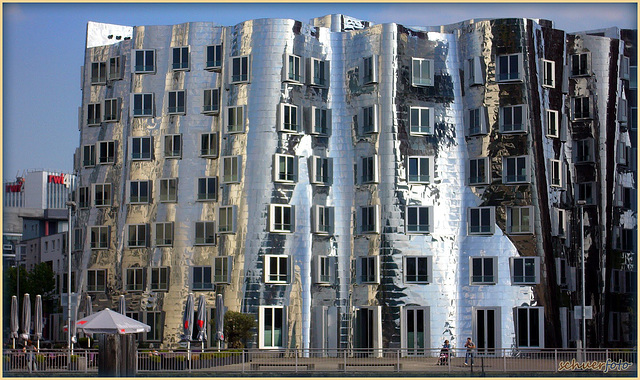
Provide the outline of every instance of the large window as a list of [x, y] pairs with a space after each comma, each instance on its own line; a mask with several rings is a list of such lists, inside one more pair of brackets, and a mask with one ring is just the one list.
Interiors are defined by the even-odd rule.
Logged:
[[323, 255], [319, 256], [313, 256], [313, 270], [312, 275], [314, 284], [332, 284], [335, 280], [335, 276], [336, 256], [326, 256]]
[[280, 113], [279, 111], [280, 119], [279, 126], [278, 130], [284, 132], [297, 133], [301, 131], [301, 114], [299, 111], [299, 107], [291, 104], [281, 103], [280, 106]]
[[285, 343], [286, 325], [285, 310], [283, 306], [259, 306], [259, 343], [258, 347], [262, 349], [277, 348], [285, 348]]
[[198, 183], [197, 198], [200, 201], [214, 201], [217, 199], [218, 177], [203, 177], [198, 179]]
[[151, 267], [150, 269], [151, 273], [150, 290], [155, 291], [169, 291], [169, 279], [170, 267]]
[[192, 269], [192, 290], [210, 290], [214, 288], [214, 284], [212, 280], [212, 266], [193, 266]]
[[115, 162], [116, 146], [115, 141], [98, 141], [98, 162], [101, 164], [111, 164]]
[[285, 284], [291, 282], [291, 257], [286, 255], [264, 255], [265, 283], [280, 283]]
[[533, 233], [533, 210], [532, 206], [514, 206], [510, 207], [507, 207], [507, 232], [511, 234], [528, 234]]
[[517, 81], [522, 80], [522, 54], [513, 54], [509, 55], [503, 55], [497, 57], [496, 68], [496, 81], [500, 82], [511, 81]]
[[360, 172], [361, 184], [378, 183], [378, 155], [368, 157], [364, 157], [361, 159]]
[[356, 272], [358, 277], [359, 283], [366, 284], [376, 284], [380, 282], [380, 256], [365, 256], [357, 258], [357, 265]]
[[590, 57], [590, 53], [583, 53], [579, 54], [575, 54], [571, 55], [571, 76], [584, 76], [589, 75]]
[[216, 45], [210, 45], [206, 47], [206, 55], [205, 70], [220, 70], [222, 66], [223, 54], [223, 46], [220, 44]]
[[150, 160], [152, 155], [152, 138], [150, 135], [145, 137], [135, 137], [131, 138], [132, 156], [132, 160]]
[[538, 348], [544, 348], [544, 307], [518, 307], [516, 310], [516, 337], [517, 347]]
[[145, 319], [143, 323], [148, 324], [151, 328], [150, 332], [146, 332], [145, 341], [152, 342], [161, 342], [163, 338], [164, 316], [164, 312], [160, 311], [146, 311], [140, 313], [143, 313]]
[[466, 65], [465, 70], [468, 86], [480, 85], [484, 84], [484, 77], [482, 67], [482, 57], [475, 57], [468, 59], [465, 63]]
[[101, 104], [99, 103], [91, 103], [87, 105], [87, 126], [93, 126], [100, 125], [100, 124], [102, 120], [101, 111]]
[[91, 67], [92, 67], [91, 76], [91, 84], [94, 85], [102, 84], [106, 84], [107, 74], [106, 66], [106, 62], [92, 62]]
[[107, 271], [106, 269], [88, 269], [87, 272], [87, 292], [102, 292], [106, 291], [106, 287]]
[[90, 245], [91, 249], [109, 249], [109, 226], [90, 226]]
[[584, 201], [588, 205], [592, 205], [596, 203], [595, 195], [593, 190], [594, 186], [594, 182], [587, 182], [583, 183], [579, 183], [575, 185], [576, 201]]
[[434, 86], [434, 61], [430, 59], [412, 58], [412, 86]]
[[407, 181], [410, 183], [428, 183], [432, 181], [432, 176], [434, 165], [434, 156], [409, 156], [408, 159], [408, 176]]
[[160, 184], [160, 202], [176, 202], [177, 200], [178, 178], [167, 178], [159, 180]]
[[312, 184], [323, 185], [329, 185], [332, 180], [332, 169], [333, 159], [315, 156], [311, 156], [309, 160], [310, 168], [309, 166], [310, 177], [310, 181]]
[[216, 242], [215, 230], [215, 226], [213, 221], [201, 221], [195, 223], [195, 245], [214, 245]]
[[151, 181], [129, 181], [129, 204], [145, 204], [150, 203], [151, 185]]
[[542, 85], [544, 87], [555, 88], [555, 62], [550, 60], [542, 59], [543, 71], [543, 81]]
[[469, 159], [469, 185], [484, 185], [489, 183], [489, 157], [481, 157], [483, 158]]
[[93, 184], [94, 204], [97, 207], [110, 207], [112, 204], [112, 185], [105, 183], [101, 183], [97, 184]]
[[78, 207], [81, 208], [86, 208], [90, 207], [91, 204], [90, 189], [89, 187], [78, 187], [77, 192], [77, 197]]
[[375, 55], [363, 58], [362, 75], [362, 84], [365, 85], [379, 82], [378, 81], [378, 67], [377, 60], [378, 56]]
[[432, 256], [404, 256], [404, 283], [428, 283], [432, 282]]
[[173, 222], [159, 222], [155, 224], [155, 246], [173, 246]]
[[311, 128], [309, 133], [313, 135], [327, 136], [331, 133], [330, 129], [331, 121], [331, 110], [326, 109], [313, 106], [311, 108]]
[[364, 134], [379, 133], [378, 120], [378, 105], [371, 105], [373, 106], [364, 107], [362, 110], [362, 133]]
[[334, 207], [316, 205], [312, 207], [313, 227], [313, 233], [322, 234], [329, 234], [333, 233], [334, 215]]
[[427, 135], [433, 133], [434, 120], [433, 115], [433, 109], [425, 107], [410, 107], [410, 134], [417, 135]]
[[134, 50], [132, 55], [134, 60], [133, 71], [135, 73], [151, 73], [155, 72], [155, 50], [146, 49], [148, 50]]
[[241, 163], [241, 156], [226, 156], [222, 157], [221, 174], [223, 184], [232, 183], [240, 183]]
[[302, 76], [302, 72], [301, 57], [296, 55], [290, 54], [285, 54], [284, 59], [284, 63], [285, 71], [284, 80], [288, 82], [292, 82], [297, 83], [301, 82], [303, 78]]
[[309, 83], [311, 86], [326, 87], [327, 85], [329, 74], [329, 62], [314, 58], [310, 58], [310, 68]]
[[218, 157], [218, 133], [205, 133], [201, 135], [201, 146], [200, 153], [201, 157], [214, 158]]
[[186, 94], [186, 90], [179, 90], [175, 91], [168, 91], [168, 108], [167, 113], [170, 115], [181, 115], [185, 114]]
[[225, 132], [229, 134], [236, 133], [244, 133], [245, 129], [244, 106], [236, 106], [232, 107], [226, 107]]
[[213, 266], [213, 270], [214, 274], [213, 281], [214, 283], [229, 284], [231, 281], [231, 273], [233, 260], [233, 256], [221, 256], [217, 257], [214, 257]]
[[91, 167], [95, 166], [96, 162], [95, 149], [95, 145], [91, 144], [93, 145], [83, 145], [82, 148], [82, 166], [85, 167]]
[[127, 291], [132, 291], [139, 292], [144, 290], [145, 280], [145, 272], [144, 268], [138, 267], [131, 268], [126, 268], [126, 278], [125, 287]]
[[559, 127], [560, 129], [558, 116], [559, 115], [558, 111], [552, 110], [545, 110], [546, 120], [546, 134], [548, 137], [559, 138]]
[[138, 248], [147, 247], [147, 224], [131, 224], [133, 225], [128, 225], [127, 230], [128, 231], [127, 236], [127, 246], [130, 248]]
[[572, 102], [573, 120], [580, 119], [587, 119], [591, 117], [590, 112], [590, 97], [573, 97]]
[[495, 217], [495, 207], [473, 207], [468, 209], [468, 235], [481, 235], [492, 234], [494, 233]]
[[497, 257], [470, 257], [470, 285], [497, 284]]
[[154, 114], [154, 93], [135, 93], [131, 95], [131, 108], [133, 117], [152, 117]]
[[203, 109], [202, 113], [207, 114], [215, 114], [219, 113], [220, 109], [220, 88], [215, 88], [213, 89], [205, 89], [203, 95], [204, 102], [203, 103]]
[[529, 156], [517, 156], [515, 157], [503, 157], [503, 183], [507, 184], [512, 183], [523, 183], [529, 181]]
[[249, 82], [250, 74], [250, 57], [247, 55], [243, 56], [231, 57], [231, 83], [244, 83]]
[[292, 205], [285, 205], [273, 204], [269, 206], [270, 224], [269, 232], [286, 233], [293, 232], [295, 226], [294, 222], [295, 218], [295, 207]]
[[179, 70], [189, 70], [189, 48], [187, 45], [182, 47], [176, 47], [172, 48], [172, 68], [174, 71]]
[[182, 158], [182, 134], [173, 134], [171, 135], [164, 135], [164, 154], [165, 158]]
[[486, 134], [488, 132], [487, 130], [485, 114], [485, 108], [481, 107], [481, 108], [470, 109], [468, 113], [469, 136]]
[[122, 60], [120, 56], [118, 56], [109, 58], [108, 77], [108, 81], [121, 80], [123, 77], [123, 69]]
[[120, 110], [121, 104], [121, 98], [113, 98], [109, 99], [105, 99], [104, 114], [104, 122], [115, 122], [119, 121]]
[[514, 106], [506, 106], [500, 108], [500, 129], [501, 133], [508, 133], [527, 132], [527, 116], [526, 107], [523, 105], [516, 105]]
[[293, 183], [297, 181], [298, 168], [297, 157], [292, 155], [276, 154], [275, 153], [273, 163], [274, 166], [273, 171], [273, 178], [275, 182], [280, 182]]
[[420, 234], [433, 232], [433, 206], [406, 206], [406, 233], [410, 234], [415, 233]]
[[530, 285], [539, 283], [540, 274], [539, 261], [539, 257], [514, 257], [510, 259], [512, 284], [517, 285]]
[[218, 228], [217, 233], [235, 233], [236, 229], [236, 206], [221, 206], [217, 208]]
[[373, 233], [379, 233], [379, 221], [380, 217], [379, 212], [379, 206], [373, 204], [373, 206], [360, 207], [360, 217], [359, 221], [360, 227], [360, 232], [364, 234]]
[[563, 187], [563, 175], [562, 164], [560, 160], [549, 159], [550, 173], [551, 177], [551, 181], [550, 183], [552, 187]]

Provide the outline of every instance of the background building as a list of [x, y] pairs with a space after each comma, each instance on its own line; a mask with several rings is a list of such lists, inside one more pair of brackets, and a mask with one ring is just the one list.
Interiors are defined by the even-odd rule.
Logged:
[[[304, 24], [293, 20], [260, 19], [228, 27], [199, 22], [168, 26], [128, 27], [88, 23], [80, 126], [80, 145], [74, 158], [78, 179], [74, 250], [79, 293], [91, 295], [95, 308], [114, 307], [118, 296], [125, 293], [129, 314], [153, 326], [142, 340], [173, 347], [180, 340], [182, 308], [189, 292], [205, 294], [211, 306], [217, 293], [222, 293], [228, 309], [254, 314], [258, 325], [253, 346], [261, 348], [407, 348], [407, 354], [421, 354], [415, 349], [439, 346], [447, 338], [457, 347], [470, 335], [484, 352], [499, 347], [569, 347], [582, 338], [572, 308], [581, 305], [579, 201], [584, 201], [587, 279], [587, 303], [595, 308], [587, 327], [587, 346], [631, 345], [636, 312], [610, 300], [621, 292], [620, 280], [629, 281], [636, 276], [635, 142], [635, 31], [612, 30], [572, 35], [553, 28], [551, 21], [526, 19], [473, 20], [439, 27], [406, 27], [396, 24], [377, 25], [340, 15], [329, 15]], [[636, 288], [628, 281], [623, 292]]]

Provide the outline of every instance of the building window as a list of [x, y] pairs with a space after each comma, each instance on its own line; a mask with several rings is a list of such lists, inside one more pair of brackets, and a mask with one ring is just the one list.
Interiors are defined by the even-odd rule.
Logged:
[[212, 280], [212, 266], [193, 266], [192, 269], [192, 290], [210, 290], [214, 288], [214, 284]]
[[555, 62], [550, 60], [542, 59], [543, 71], [543, 87], [555, 88]]
[[104, 120], [106, 122], [115, 122], [119, 121], [119, 112], [121, 104], [121, 98], [113, 98], [111, 99], [105, 99]]
[[115, 162], [115, 152], [116, 148], [115, 141], [100, 141], [98, 144], [98, 155], [100, 164], [111, 164]]
[[90, 226], [90, 245], [91, 249], [109, 249], [109, 226]]
[[182, 115], [185, 114], [185, 97], [186, 92], [183, 90], [176, 91], [168, 91], [168, 115], [174, 115], [178, 114]]
[[150, 342], [161, 342], [163, 338], [164, 316], [164, 312], [158, 311], [146, 311], [140, 313], [144, 313], [145, 319], [144, 323], [150, 326], [151, 330], [147, 332], [145, 337], [145, 341]]
[[507, 184], [514, 183], [523, 183], [529, 181], [529, 156], [518, 156], [516, 157], [503, 157], [503, 183]]
[[585, 119], [590, 118], [590, 97], [576, 97], [572, 98], [573, 114], [573, 120], [580, 119]]
[[172, 63], [172, 70], [189, 70], [189, 49], [188, 45], [183, 47], [176, 47], [172, 48], [172, 53], [173, 51], [172, 58], [173, 56]]
[[407, 206], [406, 211], [406, 233], [415, 233], [419, 234], [424, 233], [429, 233], [433, 232], [433, 206]]
[[277, 348], [285, 348], [285, 343], [286, 323], [284, 306], [259, 306], [259, 344], [258, 348], [262, 349]]
[[280, 121], [278, 130], [284, 132], [297, 133], [301, 130], [301, 126], [299, 108], [294, 105], [282, 103], [280, 106]]
[[112, 195], [111, 197], [112, 189], [111, 184], [101, 183], [103, 184], [93, 184], [94, 202], [95, 207], [107, 207], [111, 206], [112, 202]]
[[95, 166], [96, 162], [95, 151], [95, 145], [83, 145], [82, 148], [82, 166], [85, 167], [91, 167]]
[[334, 207], [316, 205], [312, 207], [313, 226], [313, 233], [320, 234], [333, 234], [334, 216]]
[[107, 73], [106, 68], [106, 62], [92, 62], [91, 79], [91, 84], [93, 85], [102, 84], [106, 84], [106, 77]]
[[155, 50], [134, 50], [133, 54], [134, 60], [134, 73], [151, 73], [155, 72]]
[[87, 105], [87, 126], [93, 126], [100, 125], [101, 121], [102, 121], [101, 114], [101, 104], [99, 103], [91, 103]]
[[333, 159], [315, 156], [311, 156], [310, 159], [310, 167], [309, 169], [311, 177], [310, 183], [314, 184], [321, 185], [330, 185], [332, 178], [332, 169]]
[[244, 106], [236, 106], [232, 107], [226, 107], [226, 133], [230, 134], [235, 133], [243, 133], [245, 129]]
[[427, 135], [433, 133], [434, 121], [431, 108], [423, 107], [410, 107], [410, 134], [417, 135]]
[[552, 110], [545, 110], [546, 118], [547, 134], [546, 132], [547, 137], [559, 138], [559, 128], [558, 115], [559, 115], [558, 111]]
[[500, 129], [501, 133], [510, 133], [525, 132], [527, 131], [527, 127], [526, 123], [527, 119], [527, 114], [525, 106], [521, 105], [514, 106], [508, 106], [500, 108]]
[[373, 206], [360, 207], [361, 220], [360, 218], [360, 229], [361, 233], [365, 234], [372, 233], [379, 233], [379, 224], [378, 220], [380, 219], [379, 214], [379, 206], [373, 204]]
[[198, 179], [198, 184], [197, 199], [200, 201], [214, 201], [217, 199], [217, 195], [218, 181], [217, 177], [203, 177]]
[[376, 55], [363, 58], [363, 75], [362, 73], [363, 85], [365, 85], [379, 82], [378, 81], [377, 64], [377, 58], [379, 58]]
[[366, 256], [357, 258], [357, 272], [359, 283], [364, 284], [375, 284], [379, 283], [379, 270], [380, 256]]
[[151, 160], [152, 144], [152, 136], [147, 136], [145, 137], [134, 137], [131, 139], [132, 153], [132, 160]]
[[79, 251], [83, 250], [83, 229], [81, 228], [75, 228], [74, 230], [73, 243], [73, 247], [74, 251]]
[[629, 75], [629, 88], [632, 89], [637, 89], [637, 66], [630, 66]]
[[205, 133], [201, 135], [201, 145], [200, 154], [202, 157], [213, 158], [218, 158], [218, 133]]
[[582, 53], [580, 54], [573, 54], [571, 57], [571, 76], [582, 76], [589, 75], [589, 58], [590, 58], [588, 53]]
[[129, 204], [143, 204], [150, 203], [150, 195], [151, 181], [130, 181], [129, 186]]
[[430, 183], [434, 169], [434, 156], [426, 156], [422, 157], [418, 156], [409, 156], [408, 159], [408, 177], [407, 179], [409, 183]]
[[575, 185], [576, 189], [576, 200], [580, 202], [580, 201], [584, 201], [586, 205], [591, 205], [595, 204], [595, 201], [593, 189], [593, 184], [591, 181], [586, 183], [579, 183]]
[[487, 129], [485, 119], [484, 108], [477, 108], [473, 109], [470, 109], [468, 114], [469, 136], [486, 134], [488, 132]]
[[469, 185], [480, 185], [489, 183], [489, 157], [482, 157], [484, 158], [469, 159]]
[[160, 202], [177, 202], [177, 186], [178, 178], [168, 178], [166, 179], [160, 179]]
[[108, 79], [108, 80], [112, 81], [117, 80], [121, 80], [123, 77], [123, 67], [121, 63], [122, 61], [120, 56], [116, 56], [118, 57], [113, 57], [109, 58]]
[[468, 209], [468, 235], [477, 235], [492, 234], [494, 233], [495, 217], [495, 207], [474, 207]]
[[213, 89], [205, 89], [203, 98], [204, 98], [203, 110], [202, 113], [207, 114], [215, 114], [219, 113], [220, 109], [220, 90], [218, 87]]
[[302, 78], [302, 74], [301, 57], [296, 55], [290, 54], [286, 54], [284, 58], [285, 68], [285, 76], [284, 80], [288, 82], [293, 82], [297, 83], [301, 82]]
[[77, 193], [77, 197], [78, 207], [81, 208], [86, 208], [90, 207], [91, 202], [90, 201], [90, 192], [89, 187], [78, 187]]
[[624, 124], [626, 124], [627, 118], [627, 103], [626, 99], [620, 98], [619, 99], [617, 110], [617, 120]]
[[470, 285], [497, 284], [497, 257], [470, 257], [471, 274]]
[[360, 167], [360, 175], [362, 184], [373, 183], [378, 183], [378, 159], [377, 155], [367, 157], [363, 157], [361, 161], [362, 163]]
[[329, 64], [328, 62], [314, 58], [310, 58], [310, 67], [311, 71], [309, 84], [313, 86], [326, 87], [327, 83]]
[[562, 165], [561, 161], [552, 159], [549, 159], [550, 170], [551, 178], [551, 186], [554, 187], [562, 187], [563, 176], [562, 169]]
[[221, 174], [223, 184], [234, 183], [240, 183], [241, 161], [241, 156], [226, 156], [222, 157]]
[[165, 158], [181, 158], [182, 154], [182, 134], [174, 134], [172, 135], [164, 135], [164, 154]]
[[212, 70], [217, 71], [221, 70], [222, 65], [223, 55], [222, 44], [216, 45], [210, 45], [206, 47], [206, 59], [205, 70]]
[[219, 257], [214, 257], [213, 266], [213, 274], [214, 272], [213, 282], [216, 283], [228, 284], [231, 283], [232, 257], [230, 256], [221, 256]]
[[201, 221], [195, 223], [195, 245], [215, 245], [216, 241], [214, 221]]
[[509, 55], [497, 56], [496, 69], [497, 82], [514, 81], [518, 81], [522, 79], [521, 75], [522, 61], [522, 54], [513, 54]]
[[567, 262], [565, 258], [556, 258], [556, 274], [557, 284], [562, 287], [566, 287], [569, 283], [569, 268]]
[[373, 106], [364, 107], [362, 110], [362, 133], [364, 134], [379, 133], [378, 124], [378, 105], [371, 105]]
[[544, 347], [544, 307], [518, 307], [516, 310], [516, 341], [518, 347], [539, 348]]
[[265, 255], [264, 257], [265, 283], [281, 283], [285, 284], [290, 282], [291, 276], [291, 257], [284, 255]]
[[310, 134], [317, 135], [326, 136], [330, 135], [331, 115], [331, 111], [327, 109], [320, 108], [313, 106], [311, 108], [311, 129]]
[[556, 232], [556, 236], [563, 237], [567, 236], [566, 235], [567, 229], [567, 224], [566, 211], [563, 209], [556, 209], [556, 225], [557, 227]]
[[218, 208], [217, 212], [218, 222], [218, 233], [235, 233], [236, 229], [236, 206], [222, 206]]
[[282, 182], [293, 183], [297, 181], [298, 165], [296, 156], [279, 154], [274, 154], [273, 166], [274, 164], [273, 177], [275, 182]]
[[539, 259], [538, 257], [510, 257], [511, 267], [511, 274], [512, 284], [517, 285], [538, 284], [540, 276]]
[[137, 224], [135, 225], [128, 225], [127, 246], [130, 248], [136, 248], [147, 247], [147, 224]]
[[170, 267], [150, 267], [151, 275], [150, 290], [155, 291], [169, 291], [169, 279]]
[[469, 59], [465, 62], [466, 64], [465, 71], [467, 75], [468, 86], [480, 85], [484, 84], [484, 80], [482, 68], [482, 62], [481, 57], [476, 57]]
[[277, 233], [287, 233], [294, 232], [295, 206], [291, 205], [277, 205], [273, 204], [269, 206], [270, 216], [270, 227], [269, 231]]
[[507, 207], [507, 232], [511, 234], [528, 234], [533, 233], [533, 210], [532, 206], [515, 206], [511, 207]]
[[87, 272], [87, 292], [102, 292], [106, 291], [106, 277], [107, 279], [106, 273], [107, 273], [106, 269], [88, 269]]
[[432, 274], [432, 256], [404, 256], [404, 283], [430, 283]]
[[314, 284], [332, 284], [335, 280], [335, 271], [336, 257], [332, 256], [313, 256], [313, 271], [312, 275]]
[[231, 83], [244, 83], [249, 82], [250, 70], [250, 60], [248, 55], [243, 56], [231, 57]]
[[135, 93], [131, 95], [131, 108], [133, 112], [132, 117], [153, 117], [154, 101], [154, 93]]
[[430, 59], [412, 58], [412, 86], [434, 86], [434, 61]]
[[155, 224], [155, 246], [173, 246], [173, 222], [159, 222]]

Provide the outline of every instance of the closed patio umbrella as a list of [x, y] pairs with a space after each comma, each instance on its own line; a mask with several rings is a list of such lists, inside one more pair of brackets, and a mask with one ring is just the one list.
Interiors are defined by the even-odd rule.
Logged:
[[40, 347], [39, 342], [42, 338], [43, 325], [43, 321], [42, 300], [41, 295], [36, 295], [35, 306], [34, 327], [34, 331], [37, 341], [37, 350], [39, 351]]
[[24, 294], [23, 303], [21, 325], [23, 333], [21, 334], [21, 338], [25, 340], [29, 340], [30, 335], [31, 313], [30, 295], [27, 293]]
[[194, 301], [194, 297], [192, 293], [189, 293], [185, 306], [183, 318], [183, 331], [184, 333], [183, 338], [187, 340], [187, 345], [189, 351], [190, 348], [190, 342], [192, 337], [193, 331], [193, 323]]
[[13, 341], [12, 349], [15, 349], [15, 339], [18, 338], [19, 325], [18, 308], [18, 302], [16, 296], [12, 296], [11, 305], [11, 310], [10, 323], [11, 333], [10, 335]]
[[[87, 317], [93, 314], [92, 307], [92, 301], [91, 296], [87, 295], [85, 302], [85, 317]], [[86, 337], [87, 335], [88, 341], [88, 348], [92, 347], [91, 346], [91, 339], [92, 335], [91, 333], [87, 333], [85, 332]]]
[[196, 322], [198, 329], [198, 335], [197, 337], [199, 341], [201, 341], [202, 346], [202, 350], [204, 351], [204, 347], [207, 336], [206, 329], [207, 331], [207, 323], [208, 317], [207, 319], [206, 301], [204, 295], [200, 295], [198, 303], [198, 312]]
[[222, 294], [217, 294], [216, 298], [215, 309], [215, 314], [216, 334], [217, 346], [219, 350], [221, 346], [221, 341], [224, 341], [224, 313], [225, 315], [224, 308], [224, 303]]

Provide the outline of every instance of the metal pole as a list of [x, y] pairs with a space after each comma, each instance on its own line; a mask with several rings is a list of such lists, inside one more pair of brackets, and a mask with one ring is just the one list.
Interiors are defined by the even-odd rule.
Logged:
[[67, 250], [68, 258], [67, 262], [68, 266], [67, 291], [67, 303], [68, 301], [67, 310], [67, 339], [69, 354], [69, 364], [71, 359], [72, 346], [71, 337], [71, 286], [72, 284], [71, 279], [72, 275], [71, 256], [72, 251], [71, 246], [71, 242], [72, 234], [71, 236], [72, 224], [72, 210], [76, 204], [72, 201], [67, 201], [66, 204], [68, 208], [68, 229]]
[[583, 209], [584, 205], [580, 203], [581, 235], [581, 254], [582, 288], [582, 332], [583, 348], [586, 348], [586, 308], [585, 275], [585, 264], [584, 241], [584, 211]]

